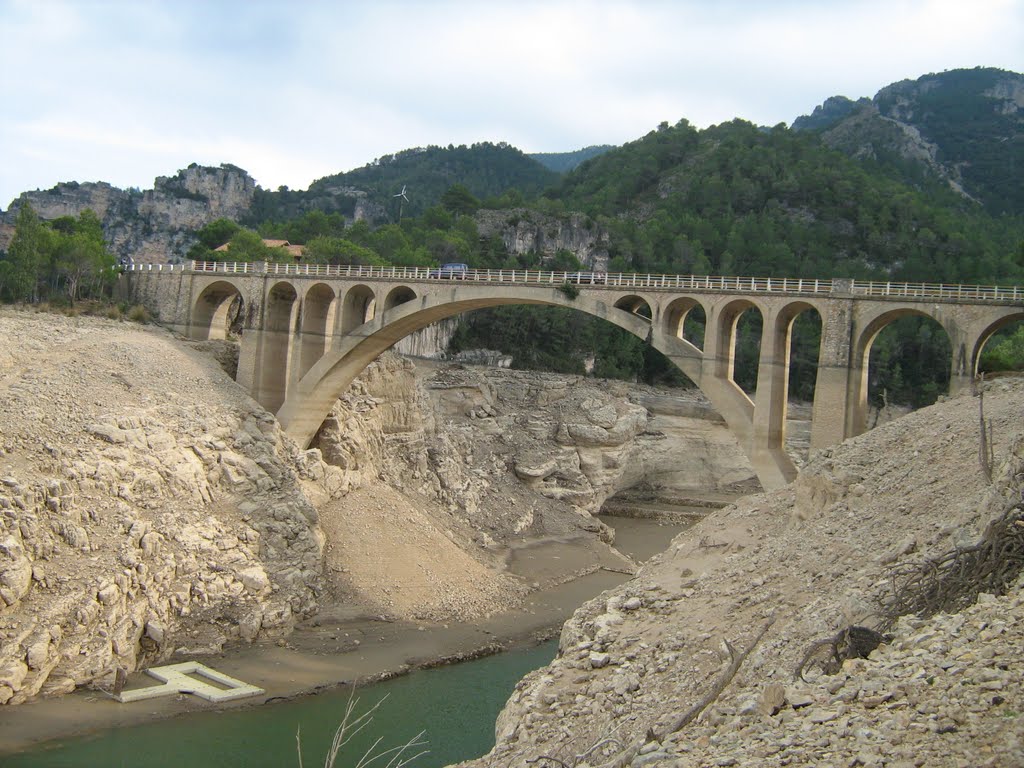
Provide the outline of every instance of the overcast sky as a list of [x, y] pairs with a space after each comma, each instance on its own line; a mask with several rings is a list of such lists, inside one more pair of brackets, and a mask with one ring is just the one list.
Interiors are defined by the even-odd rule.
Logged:
[[365, 165], [381, 155], [416, 146], [505, 141], [527, 152], [567, 151], [594, 144], [620, 144], [638, 138], [659, 124], [685, 118], [700, 128], [739, 117], [761, 125], [788, 124], [832, 95], [871, 96], [891, 82], [949, 69], [987, 65], [1024, 73], [1024, 0], [649, 0], [455, 0], [428, 1], [365, 0], [0, 0], [0, 67], [4, 105], [0, 111], [0, 209], [25, 190], [46, 189], [61, 181], [108, 181], [116, 186], [150, 188], [157, 175], [172, 175], [189, 164], [233, 163], [249, 171], [262, 187], [304, 189], [317, 178]]

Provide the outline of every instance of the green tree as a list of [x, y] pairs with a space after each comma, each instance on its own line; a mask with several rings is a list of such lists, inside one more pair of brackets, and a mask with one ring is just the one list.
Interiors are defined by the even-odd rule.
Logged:
[[243, 228], [235, 222], [224, 218], [219, 218], [207, 224], [195, 233], [198, 240], [189, 250], [187, 255], [189, 259], [197, 261], [214, 261], [225, 260], [226, 254], [214, 250], [228, 242]]
[[240, 225], [233, 221], [223, 218], [219, 218], [207, 224], [198, 231], [196, 235], [200, 243], [211, 250], [213, 250], [229, 242], [235, 234], [239, 232], [242, 228]]
[[342, 264], [365, 265], [383, 265], [387, 263], [382, 259], [371, 249], [357, 244], [343, 238], [338, 237], [318, 236], [305, 245], [303, 260], [308, 262], [314, 263], [338, 265]]
[[441, 196], [441, 205], [447, 210], [457, 216], [464, 214], [471, 214], [480, 208], [480, 202], [463, 184], [454, 184]]
[[240, 229], [232, 237], [228, 244], [228, 248], [225, 256], [228, 260], [236, 262], [253, 262], [266, 261], [287, 262], [292, 261], [291, 255], [283, 248], [268, 247], [258, 233], [247, 229]]
[[55, 233], [41, 221], [30, 204], [25, 202], [19, 209], [15, 225], [15, 233], [7, 252], [6, 261], [8, 265], [5, 276], [7, 297], [15, 301], [38, 302], [48, 273], [55, 248]]
[[106, 247], [100, 221], [93, 211], [86, 209], [80, 215], [71, 232], [58, 234], [53, 261], [53, 272], [60, 279], [69, 300], [73, 303], [79, 298], [83, 285], [89, 285], [98, 290], [110, 285], [115, 279], [115, 258]]

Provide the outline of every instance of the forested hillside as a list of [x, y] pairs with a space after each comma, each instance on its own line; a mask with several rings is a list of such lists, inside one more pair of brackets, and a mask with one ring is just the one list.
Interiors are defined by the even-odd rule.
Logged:
[[549, 153], [530, 153], [530, 157], [536, 160], [552, 171], [563, 173], [572, 170], [586, 160], [604, 153], [615, 147], [611, 145], [593, 145], [571, 152]]
[[401, 218], [418, 216], [428, 208], [439, 204], [444, 193], [455, 184], [462, 185], [474, 196], [495, 206], [512, 206], [537, 194], [557, 180], [557, 174], [517, 149], [506, 144], [485, 142], [467, 146], [430, 147], [410, 149], [380, 157], [370, 164], [358, 169], [325, 177], [314, 182], [306, 192], [281, 189], [275, 191], [259, 190], [249, 220], [250, 224], [291, 219], [311, 209], [340, 213], [351, 219], [358, 205], [363, 205], [362, 217], [375, 224], [395, 223]]
[[879, 164], [913, 185], [926, 175], [949, 180], [953, 187], [981, 203], [992, 214], [1024, 214], [1024, 186], [1021, 182], [1021, 169], [1024, 165], [1024, 75], [991, 68], [979, 68], [928, 75], [895, 83], [880, 90], [873, 100], [862, 99], [855, 103], [840, 96], [828, 100], [810, 116], [795, 120], [793, 128], [822, 131], [825, 143], [858, 158], [876, 160]]

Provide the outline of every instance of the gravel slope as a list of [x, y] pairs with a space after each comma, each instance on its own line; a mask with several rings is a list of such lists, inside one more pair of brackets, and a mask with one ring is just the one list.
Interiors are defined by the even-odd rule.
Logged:
[[[978, 400], [966, 394], [914, 413], [813, 457], [794, 485], [773, 494], [751, 496], [710, 516], [677, 538], [670, 549], [643, 568], [633, 581], [584, 605], [563, 628], [559, 658], [522, 681], [497, 723], [498, 745], [489, 756], [469, 765], [518, 765], [545, 755], [567, 765], [1011, 766], [1024, 764], [1024, 694], [1016, 670], [1021, 655], [1024, 612], [1019, 587], [1003, 598], [985, 596], [980, 604], [956, 616], [901, 620], [891, 641], [864, 659], [847, 661], [839, 674], [804, 683], [792, 673], [813, 641], [835, 635], [841, 627], [878, 623], [877, 600], [889, 589], [889, 567], [917, 562], [978, 540], [987, 523], [1014, 499], [1019, 506], [1024, 475], [1024, 381], [1001, 378], [986, 385], [985, 409], [994, 429], [997, 473], [993, 483], [984, 480], [978, 463]], [[730, 660], [729, 643], [739, 654], [767, 631], [723, 693], [693, 723], [666, 737], [670, 724], [708, 694]]]

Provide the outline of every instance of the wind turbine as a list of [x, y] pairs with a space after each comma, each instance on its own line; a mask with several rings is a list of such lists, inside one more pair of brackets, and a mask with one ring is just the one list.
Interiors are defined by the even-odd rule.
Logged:
[[393, 198], [400, 198], [400, 205], [398, 221], [400, 223], [401, 221], [404, 202], [408, 202], [409, 201], [406, 195], [406, 185], [403, 184], [401, 192], [397, 194], [393, 195]]

